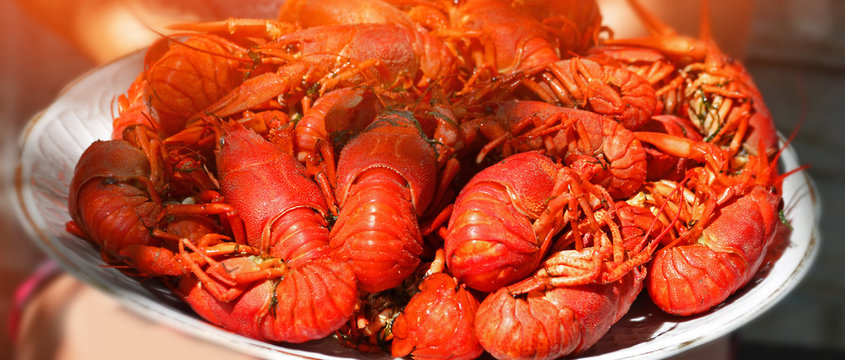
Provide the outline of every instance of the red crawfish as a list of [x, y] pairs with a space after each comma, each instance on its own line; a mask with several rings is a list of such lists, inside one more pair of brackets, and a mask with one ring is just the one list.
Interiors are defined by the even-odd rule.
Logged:
[[113, 138], [121, 138], [124, 129], [133, 125], [142, 125], [159, 133], [161, 137], [168, 137], [183, 129], [188, 119], [218, 100], [242, 82], [248, 69], [243, 63], [243, 53], [240, 45], [222, 37], [211, 34], [194, 34], [187, 35], [186, 40], [177, 40], [173, 38], [163, 38], [152, 45], [145, 55], [144, 70], [130, 87], [127, 93], [118, 97], [119, 115], [114, 119]]
[[104, 258], [116, 258], [124, 248], [134, 245], [162, 246], [163, 242], [152, 234], [152, 230], [156, 227], [162, 203], [159, 193], [162, 179], [156, 179], [151, 172], [151, 166], [156, 167], [155, 163], [151, 165], [147, 154], [124, 139], [123, 140], [96, 141], [85, 150], [77, 164], [69, 187], [68, 210], [72, 220], [66, 225], [69, 231], [92, 241], [102, 250]]
[[395, 358], [411, 355], [416, 359], [438, 359], [442, 358], [463, 359], [475, 359], [483, 353], [483, 349], [476, 338], [474, 328], [478, 302], [470, 292], [452, 276], [442, 272], [438, 272], [426, 276], [419, 286], [419, 290], [392, 323], [391, 331], [394, 337], [391, 346], [391, 353]]
[[444, 237], [445, 256], [450, 272], [469, 287], [483, 291], [493, 291], [504, 285], [517, 281], [535, 270], [550, 243], [551, 229], [540, 226], [538, 219], [542, 216], [546, 200], [551, 196], [557, 176], [557, 166], [548, 158], [535, 152], [528, 152], [514, 155], [478, 173], [463, 187], [456, 200]]
[[[343, 87], [368, 86], [384, 89], [408, 87], [437, 80], [446, 74], [451, 74], [449, 58], [440, 56], [447, 50], [422, 45], [418, 38], [421, 34], [396, 25], [388, 24], [343, 24], [312, 27], [284, 34], [270, 42], [249, 48], [248, 52], [265, 70], [254, 73], [226, 95], [204, 109], [201, 113], [225, 117], [257, 106], [283, 108], [297, 102], [310, 93], [321, 95], [330, 90]], [[195, 121], [198, 114], [188, 121]]]
[[707, 140], [728, 147], [733, 155], [742, 147], [753, 155], [759, 150], [758, 143], [762, 142], [765, 154], [773, 155], [777, 148], [777, 136], [772, 118], [759, 90], [745, 67], [737, 60], [732, 58], [720, 50], [711, 36], [709, 21], [709, 1], [702, 1], [701, 40], [679, 35], [672, 29], [661, 22], [636, 0], [628, 0], [630, 4], [652, 35], [651, 37], [606, 40], [606, 44], [641, 47], [654, 49], [672, 59], [683, 76], [683, 83], [676, 85], [680, 88], [682, 103], [675, 115], [687, 117], [692, 121]]
[[780, 197], [761, 187], [756, 187], [748, 193], [716, 209], [712, 219], [693, 242], [671, 245], [657, 251], [650, 265], [647, 286], [650, 297], [655, 304], [669, 314], [687, 316], [705, 312], [726, 300], [729, 296], [748, 283], [762, 263], [766, 250], [774, 237], [780, 222], [778, 215]]
[[432, 199], [436, 183], [436, 155], [411, 114], [406, 112], [387, 112], [382, 114], [363, 132], [351, 140], [342, 150], [338, 161], [336, 194], [340, 209], [340, 213], [332, 229], [330, 244], [333, 256], [352, 265], [361, 289], [368, 292], [377, 292], [397, 286], [417, 268], [423, 248], [422, 236], [417, 219], [425, 210]]
[[[417, 47], [414, 51], [421, 55], [419, 65], [424, 76], [417, 81], [416, 85], [421, 88], [427, 88], [433, 84], [450, 92], [457, 88], [459, 77], [457, 73], [457, 60], [454, 55], [442, 40], [414, 24], [408, 15], [387, 2], [380, 0], [292, 0], [285, 1], [281, 8], [279, 15], [280, 19], [308, 28], [313, 27], [334, 25], [373, 24], [389, 24], [404, 28], [412, 38], [412, 43]], [[382, 59], [387, 62], [392, 59]]]
[[157, 118], [162, 135], [166, 137], [175, 133], [184, 128], [186, 120], [222, 97], [242, 82], [244, 77], [244, 70], [239, 67], [239, 62], [232, 59], [233, 55], [237, 50], [234, 44], [213, 35], [195, 35], [182, 42], [176, 41], [170, 42], [170, 49], [146, 70], [144, 74], [149, 86], [148, 93], [151, 109]]
[[[492, 292], [480, 305], [476, 317], [476, 334], [485, 350], [499, 358], [554, 358], [588, 349], [617, 321], [625, 314], [642, 287], [644, 268], [666, 231], [648, 210], [620, 203], [618, 211], [607, 191], [582, 179], [572, 168], [558, 166], [534, 151], [513, 155], [481, 172], [466, 186], [456, 202], [446, 238], [446, 253], [450, 271], [471, 286], [481, 278]], [[532, 194], [520, 199], [539, 200], [541, 214], [533, 224], [516, 208], [499, 205], [499, 198], [508, 199], [505, 194]], [[524, 166], [507, 165], [512, 161], [535, 162], [538, 169], [542, 158], [551, 169], [551, 174]], [[516, 270], [528, 272], [501, 282]], [[511, 235], [516, 230], [528, 235], [521, 238]], [[512, 239], [500, 240], [508, 234]], [[545, 193], [538, 192], [545, 184]], [[520, 206], [533, 203], [526, 200]], [[452, 240], [459, 250], [453, 250]], [[460, 266], [471, 262], [474, 266]], [[506, 265], [495, 265], [507, 261]]]
[[441, 12], [443, 28], [433, 30], [454, 44], [465, 66], [473, 70], [462, 91], [482, 101], [485, 96], [491, 93], [508, 92], [520, 87], [525, 88], [538, 99], [563, 106], [587, 109], [613, 118], [629, 128], [637, 128], [657, 111], [658, 104], [653, 87], [642, 78], [624, 68], [604, 65], [583, 57], [572, 57], [557, 48], [556, 41], [539, 20], [502, 0], [470, 0], [457, 2], [432, 0], [420, 2]]
[[328, 257], [329, 234], [326, 204], [317, 185], [307, 177], [293, 155], [284, 152], [249, 129], [222, 124], [217, 155], [217, 169], [222, 193], [227, 203], [210, 206], [186, 207], [183, 211], [235, 214], [243, 221], [247, 245], [236, 251], [217, 255], [209, 249], [198, 246], [191, 247], [195, 253], [203, 257], [203, 262], [190, 262], [193, 276], [184, 276], [177, 291], [195, 311], [209, 321], [236, 333], [266, 341], [301, 342], [325, 337], [341, 326], [353, 312], [357, 289], [354, 273], [348, 263]]
[[702, 313], [717, 305], [747, 283], [756, 272], [779, 225], [778, 215], [781, 199], [777, 189], [779, 182], [786, 174], [778, 176], [774, 161], [769, 161], [762, 142], [757, 152], [760, 156], [749, 155], [745, 161], [736, 161], [724, 150], [710, 143], [665, 134], [645, 133], [641, 138], [655, 145], [658, 149], [674, 156], [693, 159], [704, 164], [688, 170], [684, 179], [678, 182], [664, 180], [650, 184], [647, 188], [654, 206], [668, 207], [667, 214], [676, 219], [663, 221], [677, 232], [655, 255], [647, 282], [652, 300], [667, 312], [678, 315], [689, 315]]
[[[570, 168], [557, 165], [547, 157], [536, 152], [527, 152], [513, 155], [475, 175], [458, 195], [445, 234], [445, 252], [447, 264], [452, 274], [469, 287], [489, 292], [517, 281], [534, 272], [544, 260], [543, 268], [561, 265], [559, 269], [569, 269], [570, 282], [601, 278], [609, 281], [630, 269], [647, 261], [654, 246], [625, 249], [617, 225], [612, 225], [613, 201], [605, 189], [587, 181]], [[551, 259], [543, 260], [549, 249], [556, 249]], [[570, 228], [559, 240], [553, 240], [564, 228]], [[610, 227], [612, 236], [608, 237], [600, 228]], [[577, 250], [569, 251], [557, 251], [573, 244]], [[557, 270], [551, 270], [550, 276], [556, 276]]]
[[[475, 331], [484, 349], [494, 357], [500, 359], [553, 359], [584, 351], [593, 345], [626, 313], [642, 288], [644, 270], [635, 268], [616, 281], [602, 284], [598, 283], [533, 290], [513, 290], [509, 287], [504, 287], [491, 294], [480, 303], [476, 317]], [[529, 278], [526, 282], [534, 280]]]
[[[199, 214], [169, 214], [163, 197], [166, 193], [164, 183], [174, 179], [168, 176], [162, 157], [163, 150], [154, 133], [143, 127], [130, 127], [126, 140], [95, 141], [83, 153], [78, 162], [69, 187], [68, 208], [72, 220], [67, 223], [67, 230], [71, 233], [91, 241], [100, 249], [103, 259], [108, 263], [123, 267], [129, 264], [128, 272], [146, 276], [169, 275], [177, 276], [186, 271], [172, 253], [177, 249], [177, 238], [196, 238], [211, 242], [218, 238], [215, 234], [221, 230], [221, 226], [209, 217]], [[175, 262], [158, 258], [159, 254]], [[215, 201], [210, 197], [199, 201]]]
[[561, 107], [537, 101], [508, 101], [500, 105], [494, 116], [481, 119], [478, 129], [490, 142], [482, 148], [478, 156], [479, 161], [492, 149], [502, 147], [505, 156], [513, 152], [532, 150], [544, 150], [546, 154], [556, 159], [561, 160], [594, 183], [601, 185], [615, 198], [620, 199], [630, 196], [640, 188], [645, 180], [647, 166], [645, 149], [633, 133], [618, 123], [596, 113], [576, 109]]
[[765, 254], [780, 225], [779, 213], [782, 200], [775, 187], [784, 175], [775, 177], [776, 171], [765, 157], [749, 156], [749, 162], [738, 172], [730, 169], [720, 174], [705, 166], [688, 170], [688, 177], [680, 182], [663, 181], [650, 186], [655, 205], [669, 205], [668, 214], [677, 214], [678, 222], [669, 224], [678, 232], [655, 255], [650, 266], [647, 284], [652, 301], [668, 313], [687, 316], [702, 313], [721, 303], [739, 289], [746, 285], [762, 263]]

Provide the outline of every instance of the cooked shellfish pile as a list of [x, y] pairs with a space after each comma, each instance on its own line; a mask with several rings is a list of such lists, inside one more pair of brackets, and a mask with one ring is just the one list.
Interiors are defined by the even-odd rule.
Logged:
[[742, 64], [723, 53], [706, 33], [699, 39], [681, 36], [652, 16], [635, 0], [628, 1], [652, 33], [645, 38], [615, 38], [594, 1], [415, 0], [285, 1], [277, 19], [237, 19], [172, 25], [176, 32], [150, 47], [138, 77], [120, 97], [111, 140], [97, 141], [82, 154], [70, 185], [68, 230], [98, 245], [106, 262], [121, 265], [140, 278], [159, 278], [206, 321], [241, 335], [269, 342], [304, 342], [331, 336], [360, 351], [385, 351], [394, 356], [475, 358], [486, 352], [497, 358], [556, 358], [582, 352], [597, 342], [626, 312], [641, 292], [667, 313], [683, 316], [705, 313], [745, 285], [756, 272], [779, 226], [781, 201], [776, 130], [761, 95]]

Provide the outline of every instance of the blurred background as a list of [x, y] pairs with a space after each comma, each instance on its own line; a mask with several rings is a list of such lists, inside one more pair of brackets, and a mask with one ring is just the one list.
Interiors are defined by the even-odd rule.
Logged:
[[[845, 274], [845, 244], [836, 226], [845, 220], [845, 162], [837, 156], [845, 153], [845, 122], [840, 119], [845, 108], [845, 1], [827, 0], [772, 0], [760, 1], [712, 0], [713, 27], [717, 40], [727, 52], [744, 60], [766, 99], [781, 133], [788, 134], [804, 119], [793, 145], [803, 163], [810, 164], [809, 172], [817, 187], [822, 206], [820, 221], [821, 247], [817, 261], [804, 281], [775, 307], [737, 332], [739, 358], [786, 359], [801, 355], [829, 358], [845, 358]], [[15, 198], [13, 183], [20, 133], [27, 121], [56, 98], [66, 84], [100, 64], [144, 46], [156, 37], [151, 31], [175, 19], [185, 20], [275, 13], [274, 0], [251, 2], [250, 7], [228, 12], [227, 1], [31, 0], [1, 0], [0, 5], [0, 176], [0, 276], [0, 320], [5, 323], [11, 308], [13, 289], [38, 266], [44, 256], [22, 231], [13, 209]], [[684, 34], [697, 35], [698, 0], [668, 1], [643, 1]], [[620, 0], [601, 0], [606, 22], [620, 35], [643, 33]], [[12, 350], [9, 334], [5, 331], [0, 338], [0, 359], [11, 358]]]

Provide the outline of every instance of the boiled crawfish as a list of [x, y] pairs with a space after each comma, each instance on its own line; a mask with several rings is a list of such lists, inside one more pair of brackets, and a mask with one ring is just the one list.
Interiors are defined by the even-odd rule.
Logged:
[[151, 177], [150, 161], [143, 151], [124, 140], [94, 141], [83, 153], [78, 163], [70, 184], [68, 200], [68, 208], [72, 221], [68, 223], [68, 230], [96, 243], [106, 258], [117, 258], [123, 249], [133, 245], [163, 246], [162, 242], [152, 234], [151, 229], [156, 228], [159, 214], [162, 210], [162, 203], [159, 193], [161, 189]]
[[[435, 22], [447, 27], [434, 29], [434, 33], [442, 33], [446, 39], [457, 38], [455, 46], [465, 66], [471, 69], [472, 74], [463, 91], [474, 97], [481, 97], [490, 92], [512, 92], [511, 79], [518, 79], [517, 84], [525, 87], [540, 100], [565, 106], [584, 108], [612, 117], [629, 128], [637, 128], [658, 110], [653, 88], [641, 77], [623, 68], [607, 66], [579, 56], [569, 58], [569, 54], [559, 50], [554, 39], [539, 20], [502, 0], [469, 0], [455, 3], [429, 0], [421, 2], [440, 11], [443, 20]], [[527, 11], [536, 7], [524, 5]]]
[[[749, 156], [749, 160], [740, 171], [729, 167], [722, 173], [714, 162], [717, 157], [695, 156], [698, 161], [707, 162], [707, 166], [691, 169], [684, 180], [675, 183], [666, 179], [648, 186], [655, 205], [669, 206], [680, 222], [666, 222], [679, 230], [655, 255], [647, 283], [653, 301], [667, 312], [678, 315], [690, 315], [705, 312], [745, 285], [756, 272], [780, 224], [778, 215], [781, 199], [777, 186], [782, 176], [776, 176], [776, 171], [766, 157]], [[703, 147], [718, 152], [714, 146]]]
[[362, 290], [369, 292], [377, 292], [397, 286], [414, 271], [419, 263], [423, 244], [418, 219], [431, 201], [436, 183], [436, 155], [415, 120], [407, 113], [386, 113], [381, 115], [363, 132], [353, 139], [342, 150], [338, 164], [338, 178], [337, 197], [340, 207], [340, 213], [332, 229], [330, 246], [335, 257], [352, 264]]
[[398, 357], [410, 355], [417, 359], [438, 358], [473, 359], [481, 355], [484, 351], [476, 338], [474, 328], [478, 302], [472, 294], [453, 277], [443, 272], [427, 275], [419, 286], [419, 290], [392, 323], [393, 340], [391, 350], [392, 355]]
[[766, 250], [772, 242], [780, 224], [778, 213], [780, 197], [761, 187], [756, 187], [747, 194], [719, 207], [695, 242], [666, 247], [657, 251], [650, 265], [647, 286], [652, 301], [663, 310], [674, 315], [685, 316], [703, 313], [726, 300], [729, 296], [748, 283], [762, 263]]
[[[569, 167], [561, 167], [537, 152], [527, 152], [514, 155], [478, 173], [464, 188], [456, 201], [445, 235], [446, 260], [450, 270], [458, 279], [475, 289], [490, 292], [517, 281], [534, 272], [543, 260], [542, 276], [562, 277], [573, 283], [581, 281], [612, 281], [631, 269], [648, 261], [656, 243], [649, 239], [641, 239], [643, 243], [626, 250], [617, 225], [610, 219], [613, 215], [613, 202], [606, 190], [585, 180]], [[567, 225], [570, 229], [557, 240], [553, 240]], [[610, 228], [611, 237], [598, 230], [605, 226]], [[572, 244], [577, 250], [561, 251]], [[545, 253], [551, 248], [556, 252], [550, 256]]]
[[740, 146], [755, 155], [759, 149], [758, 144], [762, 141], [764, 153], [769, 156], [775, 154], [777, 147], [777, 136], [772, 118], [759, 90], [744, 65], [720, 50], [710, 34], [708, 1], [702, 1], [701, 30], [701, 40], [679, 35], [672, 29], [661, 22], [636, 0], [628, 0], [632, 7], [653, 36], [644, 38], [610, 39], [605, 44], [653, 49], [668, 58], [680, 73], [671, 84], [679, 88], [678, 94], [680, 103], [676, 111], [676, 115], [689, 118], [708, 141], [726, 145], [732, 155], [738, 152]]
[[476, 321], [476, 333], [484, 349], [496, 358], [503, 359], [552, 359], [583, 351], [597, 342], [627, 311], [641, 290], [644, 270], [634, 269], [618, 281], [605, 284], [590, 284], [531, 291], [513, 291], [505, 287], [488, 296], [479, 306]]
[[576, 169], [580, 174], [603, 186], [616, 198], [626, 198], [638, 190], [645, 180], [647, 167], [645, 149], [633, 133], [620, 124], [596, 113], [576, 109], [561, 107], [538, 101], [508, 101], [501, 104], [493, 117], [481, 120], [477, 130], [491, 141], [483, 147], [478, 156], [478, 162], [495, 147], [504, 147], [503, 155], [508, 155], [513, 151], [543, 150], [549, 155]]

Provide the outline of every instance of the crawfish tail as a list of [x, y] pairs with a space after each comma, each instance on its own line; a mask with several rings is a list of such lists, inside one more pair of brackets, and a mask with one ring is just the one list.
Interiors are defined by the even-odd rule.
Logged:
[[410, 205], [410, 198], [402, 192], [407, 192], [401, 178], [389, 170], [378, 169], [362, 175], [362, 179], [350, 189], [351, 194], [346, 200], [331, 233], [331, 245], [337, 257], [352, 263], [363, 290], [370, 292], [382, 291], [396, 286], [415, 269], [419, 262], [419, 255], [423, 252], [421, 234], [416, 221], [416, 215]]
[[583, 351], [594, 344], [626, 313], [642, 288], [644, 274], [638, 267], [617, 281], [606, 284], [593, 284], [536, 291], [521, 295], [511, 295], [507, 288], [502, 288], [490, 295], [480, 304], [476, 317], [476, 334], [485, 350], [495, 357], [501, 359], [552, 359]]
[[226, 41], [213, 35], [206, 34], [202, 36], [193, 36], [182, 42], [173, 42], [167, 52], [152, 64], [145, 74], [149, 89], [150, 107], [157, 116], [162, 137], [173, 135], [184, 128], [188, 118], [196, 114], [221, 98], [242, 82], [243, 76], [242, 71], [238, 68], [239, 62], [232, 59], [233, 50], [228, 46]]
[[[209, 321], [229, 330], [248, 337], [264, 341], [278, 341], [299, 343], [328, 336], [343, 324], [353, 312], [356, 296], [356, 287], [353, 274], [348, 264], [327, 259], [319, 259], [293, 267], [282, 277], [242, 285], [244, 293], [232, 301], [222, 301], [210, 293], [205, 285], [194, 277], [184, 276], [178, 291], [198, 314]], [[259, 270], [259, 263], [247, 257], [234, 257], [223, 261], [224, 267], [236, 273], [246, 273]]]
[[144, 153], [124, 140], [113, 140], [109, 141], [96, 141], [85, 150], [77, 164], [69, 187], [68, 208], [72, 221], [98, 245], [108, 256], [116, 257], [122, 248], [132, 245], [146, 245], [155, 246], [159, 244], [159, 240], [152, 236], [151, 231], [161, 209], [161, 205], [150, 180], [150, 165]]
[[396, 286], [417, 267], [422, 249], [422, 240], [417, 218], [425, 210], [433, 195], [435, 183], [436, 163], [435, 153], [415, 126], [404, 117], [394, 114], [380, 116], [367, 130], [348, 143], [342, 150], [338, 163], [338, 177], [337, 198], [341, 207], [337, 221], [332, 229], [330, 246], [337, 257], [351, 262], [356, 272], [362, 289], [369, 292], [376, 292]]
[[446, 260], [450, 270], [459, 280], [472, 288], [484, 291], [491, 291], [520, 279], [535, 270], [541, 259], [541, 246], [543, 241], [535, 233], [531, 222], [539, 217], [554, 187], [556, 176], [556, 165], [548, 158], [535, 152], [527, 152], [514, 155], [480, 172], [463, 188], [456, 201], [447, 229], [447, 234], [444, 240]]
[[779, 197], [760, 187], [756, 187], [749, 193], [717, 210], [714, 220], [703, 231], [698, 243], [664, 248], [657, 252], [649, 267], [649, 276], [647, 282], [648, 292], [653, 302], [667, 313], [684, 316], [702, 313], [719, 304], [747, 283], [756, 272], [764, 257], [766, 249], [774, 237], [778, 223], [777, 209]]

